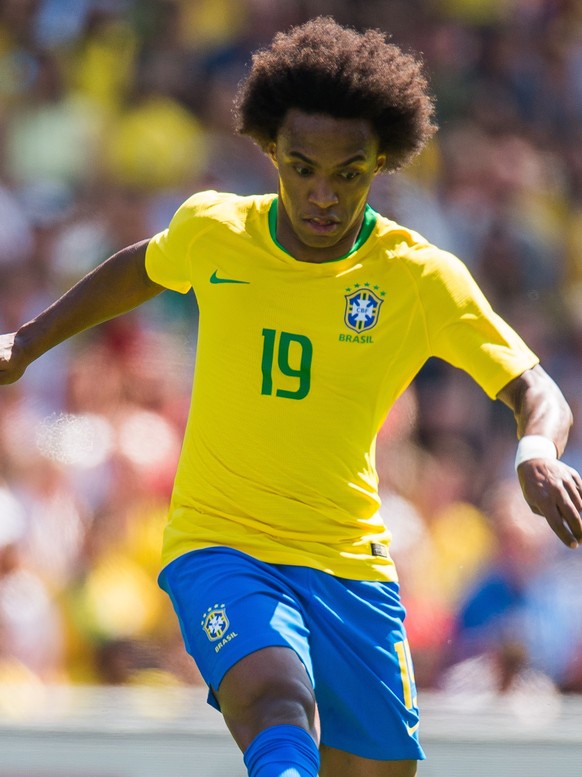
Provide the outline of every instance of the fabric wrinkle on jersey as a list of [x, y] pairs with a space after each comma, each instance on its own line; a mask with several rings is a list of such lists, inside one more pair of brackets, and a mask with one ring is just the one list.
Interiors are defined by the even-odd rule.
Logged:
[[[146, 270], [154, 282], [182, 293], [195, 290], [200, 314], [192, 403], [164, 536], [163, 565], [192, 550], [225, 544], [268, 563], [306, 565], [333, 575], [362, 580], [398, 580], [389, 552], [390, 534], [381, 518], [374, 453], [375, 437], [389, 409], [430, 356], [437, 356], [469, 373], [490, 397], [539, 361], [514, 331], [493, 311], [461, 260], [429, 244], [423, 237], [367, 209], [366, 218], [371, 228], [366, 240], [346, 257], [325, 263], [298, 262], [280, 247], [268, 223], [278, 200], [273, 194], [244, 197], [211, 191], [195, 194], [179, 208], [168, 229], [153, 237], [147, 248]], [[210, 282], [212, 277], [232, 282]]]

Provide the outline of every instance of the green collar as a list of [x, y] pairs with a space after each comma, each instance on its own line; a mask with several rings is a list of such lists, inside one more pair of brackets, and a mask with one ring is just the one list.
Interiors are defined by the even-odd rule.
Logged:
[[[370, 235], [377, 221], [377, 214], [370, 205], [366, 204], [364, 214], [363, 222], [357, 238], [351, 250], [345, 255], [331, 261], [339, 261], [355, 253], [366, 241]], [[268, 217], [269, 229], [272, 240], [277, 246], [287, 254], [291, 255], [278, 241], [276, 235], [278, 196], [275, 196], [270, 206]]]

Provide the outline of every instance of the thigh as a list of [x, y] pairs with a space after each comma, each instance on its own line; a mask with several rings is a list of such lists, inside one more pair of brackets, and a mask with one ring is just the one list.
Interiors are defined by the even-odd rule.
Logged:
[[[316, 694], [321, 724], [321, 743], [331, 750], [343, 751], [370, 761], [414, 762], [425, 757], [418, 739], [419, 717], [412, 664], [403, 623], [404, 611], [400, 602], [397, 584], [347, 580], [314, 573], [309, 602], [308, 623]], [[395, 774], [414, 774], [410, 767], [401, 764]], [[389, 770], [370, 773], [388, 775]]]
[[258, 734], [267, 728], [279, 725], [290, 725], [302, 728], [310, 733], [314, 740], [319, 741], [315, 718], [315, 700], [313, 686], [307, 675], [304, 666], [293, 650], [285, 647], [269, 647], [247, 655], [227, 671], [216, 694], [226, 723], [240, 749], [244, 751]]
[[169, 594], [177, 614], [186, 648], [195, 661], [209, 689], [209, 703], [220, 709], [216, 694], [226, 673], [241, 660], [257, 651], [270, 647], [290, 648], [305, 668], [311, 685], [313, 680], [307, 629], [301, 607], [293, 593], [276, 569], [240, 552], [225, 548], [210, 548], [185, 554], [166, 567], [160, 575], [160, 586]]
[[417, 760], [391, 761], [381, 761], [362, 758], [349, 753], [321, 745], [320, 749], [321, 759], [320, 777], [414, 777], [417, 773]]

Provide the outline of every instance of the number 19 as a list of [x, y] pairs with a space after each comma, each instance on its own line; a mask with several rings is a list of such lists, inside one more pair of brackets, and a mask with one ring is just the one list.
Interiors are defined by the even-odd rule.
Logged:
[[[273, 395], [273, 371], [275, 350], [277, 345], [277, 367], [281, 375], [297, 379], [298, 383], [295, 391], [277, 387], [274, 394], [278, 397], [300, 400], [306, 397], [310, 389], [313, 348], [311, 341], [306, 336], [284, 332], [280, 333], [277, 344], [277, 331], [272, 329], [262, 329], [262, 335], [264, 339], [261, 367], [262, 371], [262, 383], [261, 394], [266, 395]], [[291, 362], [293, 355], [293, 365]]]

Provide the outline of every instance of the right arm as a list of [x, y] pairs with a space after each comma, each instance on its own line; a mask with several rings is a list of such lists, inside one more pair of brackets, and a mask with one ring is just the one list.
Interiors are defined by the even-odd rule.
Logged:
[[517, 472], [525, 499], [534, 513], [544, 516], [551, 528], [564, 544], [571, 548], [577, 548], [582, 542], [582, 479], [577, 471], [558, 460], [564, 450], [573, 419], [571, 411], [560, 389], [538, 364], [510, 382], [496, 395], [514, 412], [519, 440], [530, 435], [540, 436], [554, 444], [556, 456], [532, 456], [520, 463]]
[[145, 258], [148, 241], [145, 240], [123, 249], [112, 256], [88, 274], [41, 314], [19, 328], [17, 332], [0, 336], [0, 384], [9, 384], [19, 379], [30, 364], [44, 353], [65, 340], [85, 330], [129, 311], [162, 292], [165, 288], [150, 280], [145, 268]]

